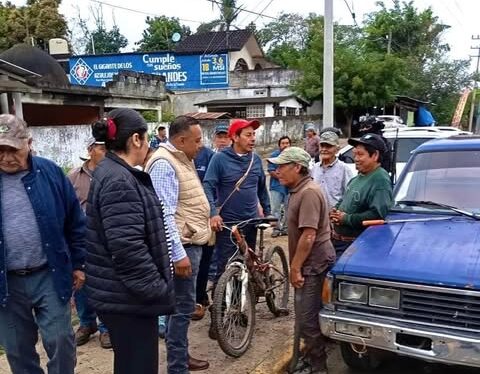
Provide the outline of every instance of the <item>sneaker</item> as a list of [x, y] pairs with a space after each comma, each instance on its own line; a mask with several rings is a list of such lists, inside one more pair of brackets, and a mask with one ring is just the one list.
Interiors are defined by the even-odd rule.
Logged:
[[205, 307], [201, 304], [196, 303], [195, 310], [192, 315], [191, 319], [195, 321], [201, 320], [204, 317], [205, 313]]
[[100, 341], [100, 346], [105, 349], [111, 349], [112, 347], [112, 346], [109, 334], [108, 332], [103, 332], [105, 333], [100, 333], [99, 339]]
[[166, 331], [166, 316], [159, 316], [158, 325], [159, 336], [161, 339], [165, 339]]
[[79, 346], [86, 344], [89, 340], [91, 335], [95, 334], [98, 331], [97, 326], [80, 326], [77, 331], [76, 330], [75, 337], [76, 345]]
[[281, 231], [279, 230], [273, 230], [271, 234], [271, 237], [274, 238], [280, 236], [281, 236]]

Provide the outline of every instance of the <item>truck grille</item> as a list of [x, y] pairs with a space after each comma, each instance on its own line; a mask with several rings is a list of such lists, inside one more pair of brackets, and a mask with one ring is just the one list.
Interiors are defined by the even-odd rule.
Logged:
[[480, 330], [480, 298], [472, 296], [419, 290], [403, 289], [402, 292], [401, 311], [404, 318], [421, 322], [432, 323], [468, 329]]
[[[409, 287], [405, 284], [400, 284], [393, 282], [382, 282], [379, 287], [385, 286], [397, 289], [401, 291], [401, 301], [399, 310], [387, 309], [366, 305], [337, 302], [339, 309], [368, 315], [372, 314], [385, 317], [431, 325], [441, 326], [447, 328], [458, 329], [477, 333], [480, 332], [480, 296], [472, 295], [464, 295], [445, 291], [441, 288], [429, 287], [423, 289], [415, 287]], [[355, 281], [364, 284], [373, 285], [366, 280], [362, 282]]]

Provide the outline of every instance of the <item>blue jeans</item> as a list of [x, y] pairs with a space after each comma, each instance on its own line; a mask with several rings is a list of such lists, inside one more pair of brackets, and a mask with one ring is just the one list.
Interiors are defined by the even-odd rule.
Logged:
[[[270, 192], [272, 215], [278, 219], [278, 226], [275, 230], [280, 231], [286, 229], [287, 206], [288, 202], [288, 195], [278, 191], [272, 190]], [[284, 209], [284, 213], [282, 217], [282, 204]]]
[[[80, 323], [80, 327], [91, 327], [97, 326], [97, 315], [92, 307], [88, 304], [88, 298], [84, 287], [79, 290], [75, 291], [74, 297], [75, 301], [76, 308]], [[99, 319], [98, 329], [100, 333], [107, 333], [108, 331], [106, 327], [103, 322]]]
[[7, 275], [9, 298], [6, 308], [0, 307], [0, 343], [5, 349], [8, 361], [13, 374], [44, 374], [40, 366], [40, 360], [35, 348], [38, 338], [38, 330], [40, 330], [43, 346], [49, 358], [47, 365], [49, 374], [73, 374], [76, 361], [76, 349], [73, 330], [72, 331], [70, 304], [61, 302], [55, 290], [53, 280], [49, 271], [45, 269], [28, 275], [21, 276], [12, 274]]
[[174, 277], [174, 282], [176, 298], [176, 313], [168, 317], [166, 339], [168, 374], [188, 374], [188, 330], [192, 314], [195, 310], [196, 296], [196, 281], [202, 254], [202, 246], [187, 246], [185, 249], [191, 263], [192, 269], [192, 273], [191, 277], [185, 278]]

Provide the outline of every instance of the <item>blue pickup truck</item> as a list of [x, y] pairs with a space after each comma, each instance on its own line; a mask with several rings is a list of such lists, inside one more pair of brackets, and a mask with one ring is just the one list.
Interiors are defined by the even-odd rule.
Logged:
[[347, 250], [330, 272], [325, 282], [322, 296], [325, 308], [320, 313], [322, 331], [327, 336], [340, 342], [343, 360], [352, 368], [365, 370], [376, 369], [389, 354], [394, 353], [433, 362], [474, 367], [480, 367], [480, 136], [455, 136], [449, 138], [433, 140], [419, 146], [413, 153], [394, 190], [395, 205], [384, 223], [367, 228]]

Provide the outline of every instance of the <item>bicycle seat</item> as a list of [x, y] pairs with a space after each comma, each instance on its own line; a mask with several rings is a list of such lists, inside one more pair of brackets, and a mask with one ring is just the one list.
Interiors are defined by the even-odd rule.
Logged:
[[256, 228], [262, 230], [262, 231], [267, 229], [271, 227], [271, 225], [267, 223], [262, 223], [257, 225], [256, 224]]

